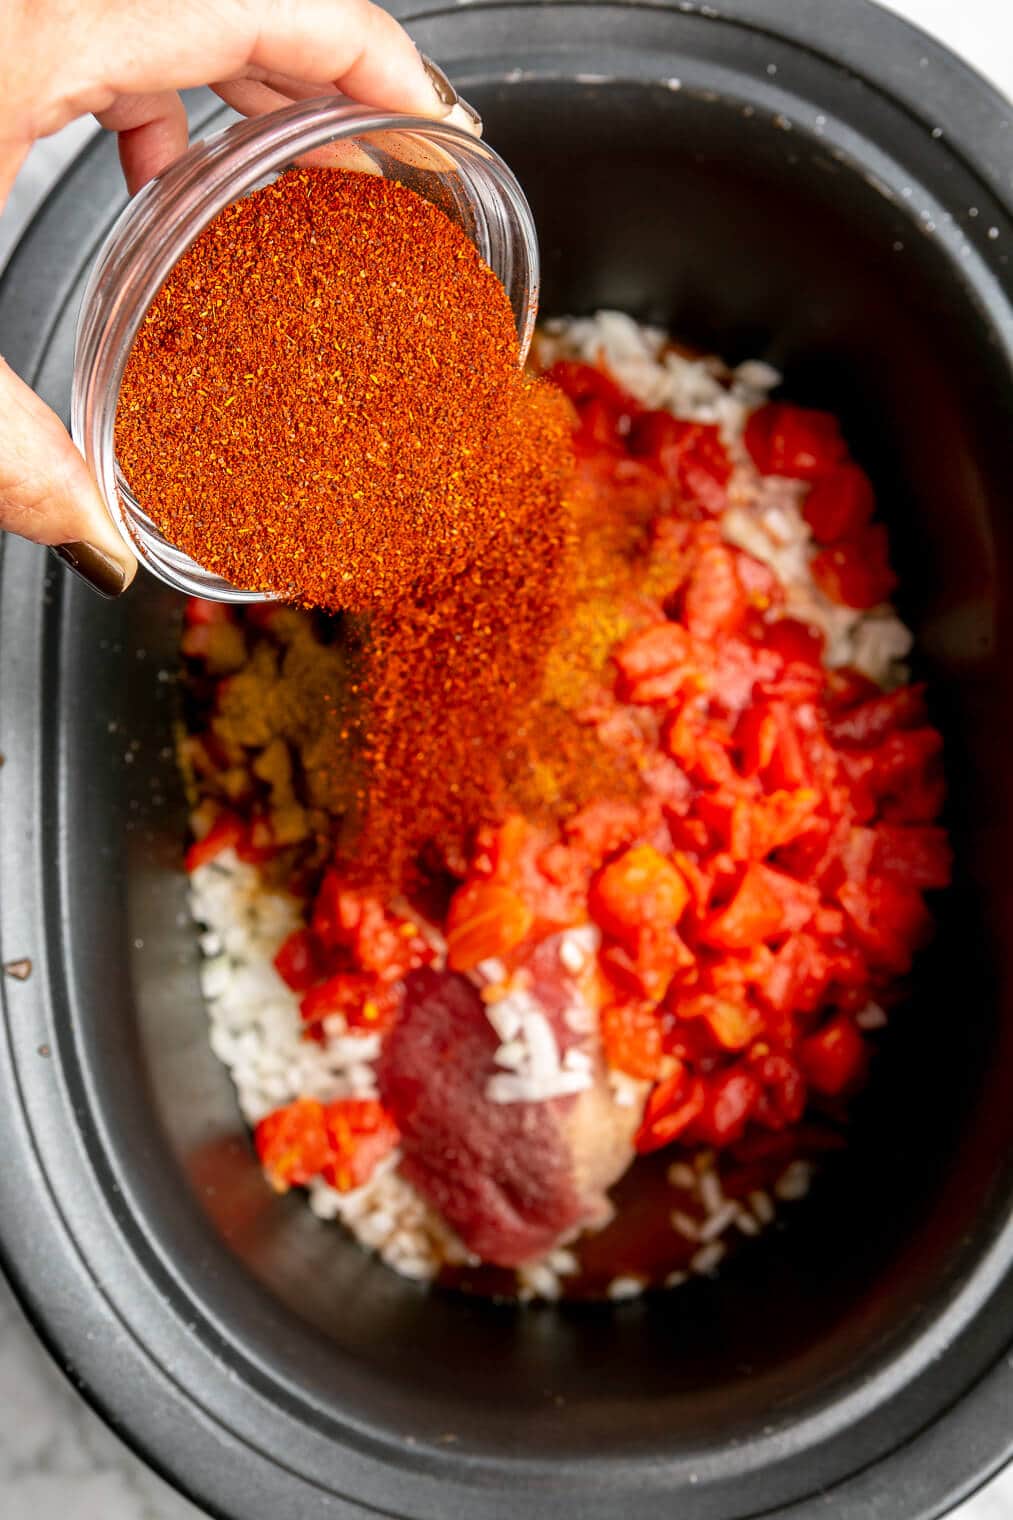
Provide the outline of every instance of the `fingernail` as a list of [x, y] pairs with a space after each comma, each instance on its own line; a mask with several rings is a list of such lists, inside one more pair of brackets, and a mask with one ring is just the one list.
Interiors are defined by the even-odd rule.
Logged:
[[424, 66], [439, 100], [449, 109], [444, 121], [477, 136], [481, 136], [483, 130], [481, 117], [469, 103], [461, 98], [453, 84], [443, 70], [427, 55], [420, 54]]
[[445, 106], [452, 107], [457, 105], [459, 98], [455, 88], [446, 74], [435, 62], [426, 55], [421, 54], [422, 63], [429, 77], [438, 98]]
[[457, 103], [445, 119], [446, 122], [462, 129], [476, 136], [481, 136], [483, 128], [482, 119], [469, 102], [459, 97]]
[[77, 541], [53, 547], [53, 552], [72, 570], [100, 594], [109, 598], [119, 595], [125, 588], [126, 574], [123, 568], [110, 556], [95, 546], [83, 541]]

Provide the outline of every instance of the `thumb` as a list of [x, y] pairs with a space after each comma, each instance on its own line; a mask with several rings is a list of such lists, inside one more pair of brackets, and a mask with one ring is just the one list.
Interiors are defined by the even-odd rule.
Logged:
[[137, 563], [110, 520], [87, 467], [59, 419], [0, 358], [0, 527], [41, 544], [52, 546], [64, 561], [99, 591], [108, 596], [117, 595], [131, 583]]

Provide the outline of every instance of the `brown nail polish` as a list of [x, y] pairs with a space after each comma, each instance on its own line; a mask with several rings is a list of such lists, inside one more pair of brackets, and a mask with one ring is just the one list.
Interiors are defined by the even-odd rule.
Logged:
[[53, 552], [73, 571], [103, 596], [111, 598], [120, 594], [124, 589], [126, 582], [126, 574], [122, 567], [110, 556], [95, 546], [82, 541], [53, 546]]
[[421, 54], [422, 61], [439, 100], [448, 107], [452, 107], [457, 104], [459, 98], [456, 90], [448, 77], [440, 67], [426, 55]]

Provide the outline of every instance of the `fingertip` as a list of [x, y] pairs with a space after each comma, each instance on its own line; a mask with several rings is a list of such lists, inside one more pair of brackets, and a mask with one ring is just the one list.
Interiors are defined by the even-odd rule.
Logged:
[[155, 96], [138, 97], [122, 103], [100, 117], [103, 125], [117, 132], [120, 161], [130, 194], [135, 194], [156, 175], [165, 169], [186, 151], [189, 139], [186, 111], [181, 99], [174, 91]]

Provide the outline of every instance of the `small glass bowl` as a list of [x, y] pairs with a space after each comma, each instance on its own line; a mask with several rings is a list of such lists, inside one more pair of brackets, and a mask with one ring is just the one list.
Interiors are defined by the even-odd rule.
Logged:
[[512, 172], [491, 148], [458, 128], [429, 120], [374, 111], [333, 96], [295, 104], [268, 115], [236, 123], [197, 144], [128, 203], [100, 249], [85, 291], [77, 329], [71, 411], [72, 435], [92, 471], [111, 519], [140, 562], [167, 584], [188, 594], [230, 603], [270, 601], [271, 595], [236, 587], [210, 572], [169, 542], [130, 492], [115, 457], [114, 430], [121, 381], [133, 341], [151, 303], [179, 258], [222, 208], [269, 182], [292, 163], [360, 170], [398, 180], [435, 203], [465, 231], [504, 286], [516, 320], [522, 364], [526, 357], [537, 313], [538, 251], [534, 222], [526, 198]]

